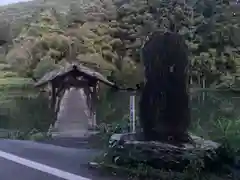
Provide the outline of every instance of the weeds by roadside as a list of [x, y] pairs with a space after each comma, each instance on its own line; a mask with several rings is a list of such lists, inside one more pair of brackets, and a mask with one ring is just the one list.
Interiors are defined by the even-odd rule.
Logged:
[[[207, 135], [213, 140], [221, 143], [221, 147], [217, 151], [218, 157], [219, 157], [213, 165], [211, 169], [207, 169], [202, 158], [192, 159], [188, 166], [184, 170], [183, 172], [175, 172], [171, 170], [167, 171], [162, 169], [155, 169], [148, 165], [143, 163], [137, 166], [119, 166], [115, 164], [111, 163], [105, 159], [108, 154], [105, 153], [95, 159], [99, 168], [116, 174], [123, 175], [131, 179], [155, 179], [168, 180], [172, 179], [181, 180], [226, 180], [235, 178], [239, 178], [239, 174], [235, 172], [240, 168], [237, 165], [237, 161], [239, 154], [239, 150], [236, 146], [236, 139], [240, 138], [239, 129], [238, 131], [240, 121], [222, 118], [211, 122], [211, 126], [213, 127], [212, 132], [206, 132]], [[108, 142], [111, 135], [115, 133], [120, 133], [124, 132], [127, 128], [126, 122], [124, 125], [116, 124], [109, 126], [105, 124], [102, 128], [99, 135], [102, 136], [102, 142], [106, 141], [105, 142], [105, 148], [107, 148]], [[203, 134], [204, 129], [199, 123], [195, 123], [197, 124], [192, 128], [192, 132], [198, 136], [198, 133]]]

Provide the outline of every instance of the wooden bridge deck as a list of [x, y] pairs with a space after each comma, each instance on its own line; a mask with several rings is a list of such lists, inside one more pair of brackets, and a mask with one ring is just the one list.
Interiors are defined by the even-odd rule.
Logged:
[[56, 123], [55, 124], [52, 131], [52, 135], [55, 137], [84, 137], [88, 136], [90, 132], [88, 130], [89, 124], [91, 123], [88, 116], [88, 110], [85, 99], [81, 90], [73, 88], [69, 89], [71, 90], [66, 91], [62, 99]]

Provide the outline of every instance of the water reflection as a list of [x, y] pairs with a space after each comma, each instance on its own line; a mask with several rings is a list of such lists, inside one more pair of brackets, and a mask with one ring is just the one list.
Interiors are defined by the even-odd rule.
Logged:
[[[190, 131], [196, 134], [205, 138], [216, 140], [222, 139], [224, 135], [231, 139], [231, 140], [234, 145], [240, 140], [240, 134], [238, 129], [240, 129], [240, 111], [238, 111], [240, 104], [240, 95], [232, 93], [222, 92], [212, 92], [199, 92], [191, 94], [191, 111], [192, 123]], [[109, 92], [99, 101], [97, 113], [97, 118], [99, 123], [108, 123], [123, 126], [127, 129], [127, 125], [129, 122], [129, 107], [130, 93], [124, 92]], [[138, 99], [135, 105], [138, 106]]]
[[[237, 110], [240, 108], [240, 95], [223, 92], [198, 92], [191, 95], [191, 109], [192, 123], [190, 131], [197, 135], [202, 136], [209, 139], [216, 140], [222, 139], [224, 137], [228, 138], [235, 147], [240, 143], [240, 111]], [[1, 92], [0, 99], [0, 129], [17, 130], [23, 132], [28, 132], [36, 128], [39, 131], [46, 132], [53, 118], [53, 113], [48, 106], [48, 99], [42, 94], [41, 94], [36, 90], [9, 90], [6, 92]], [[131, 93], [121, 92], [107, 92], [102, 96], [97, 105], [97, 118], [98, 124], [104, 123], [106, 124], [110, 124], [114, 127], [118, 125], [123, 129], [127, 131], [129, 127], [129, 102]], [[139, 97], [137, 94], [136, 103], [137, 113], [138, 115], [138, 103]]]

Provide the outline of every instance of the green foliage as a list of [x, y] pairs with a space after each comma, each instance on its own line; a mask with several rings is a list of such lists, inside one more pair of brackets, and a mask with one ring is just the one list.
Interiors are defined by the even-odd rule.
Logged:
[[40, 141], [44, 140], [49, 139], [52, 137], [46, 134], [48, 133], [45, 133], [39, 132], [35, 129], [34, 129], [29, 132], [16, 131], [12, 130], [11, 132], [11, 130], [7, 131], [9, 130], [5, 130], [1, 132], [0, 133], [0, 138], [5, 138], [19, 140], [25, 140]]
[[75, 22], [78, 23], [82, 23], [86, 21], [86, 17], [83, 11], [84, 10], [80, 8], [77, 3], [71, 3], [69, 9], [69, 10], [67, 18], [68, 24], [74, 24]]
[[[48, 71], [47, 69], [52, 70], [54, 65], [64, 57], [69, 49], [69, 45], [72, 40], [67, 37], [63, 36], [56, 17], [52, 15], [54, 15], [54, 11], [48, 9], [39, 14], [39, 19], [38, 23], [31, 23], [30, 26], [24, 28], [17, 38], [15, 39], [15, 43], [13, 47], [9, 52], [6, 57], [7, 62], [22, 76], [29, 77], [33, 77], [35, 72], [38, 77], [44, 75], [39, 72], [45, 70], [39, 70], [44, 68]], [[48, 65], [52, 67], [46, 67], [48, 64], [44, 61], [49, 61]], [[39, 62], [41, 62], [39, 66], [38, 65]]]
[[[110, 22], [115, 36], [120, 38], [124, 42], [123, 49], [129, 48], [127, 50], [120, 52], [123, 57], [128, 51], [136, 62], [139, 60], [139, 49], [146, 36], [155, 31], [177, 31], [185, 37], [190, 50], [191, 66], [191, 72], [192, 80], [200, 85], [204, 82], [206, 86], [210, 86], [213, 83], [218, 84], [224, 82], [224, 78], [227, 76], [231, 76], [235, 79], [234, 77], [238, 71], [237, 71], [239, 55], [237, 39], [239, 13], [232, 12], [232, 7], [225, 1], [214, 1], [210, 3], [206, 0], [196, 1], [167, 1], [163, 0], [159, 1], [152, 0], [146, 1], [141, 0], [137, 1], [134, 0], [129, 2], [122, 2], [122, 4], [117, 11], [118, 18], [114, 21]], [[232, 84], [227, 84], [227, 86], [234, 84], [234, 79]], [[119, 5], [120, 1], [115, 3]]]
[[[18, 72], [20, 76], [29, 77], [35, 77], [40, 78], [44, 73], [44, 71], [38, 69], [45, 68], [51, 70], [54, 68], [46, 68], [47, 64], [52, 67], [56, 64], [65, 61], [79, 60], [82, 63], [90, 67], [99, 71], [107, 76], [111, 75], [122, 84], [133, 84], [141, 80], [142, 76], [139, 76], [142, 72], [138, 70], [138, 66], [130, 56], [126, 56], [123, 61], [120, 59], [118, 49], [122, 43], [120, 39], [113, 36], [111, 25], [105, 17], [101, 20], [103, 22], [90, 21], [86, 21], [84, 17], [79, 16], [85, 14], [87, 19], [97, 18], [101, 15], [98, 13], [106, 13], [113, 19], [115, 8], [113, 4], [105, 2], [99, 2], [98, 8], [93, 5], [82, 9], [77, 2], [71, 2], [66, 19], [64, 20], [63, 16], [59, 15], [55, 9], [47, 6], [39, 11], [34, 16], [35, 22], [33, 21], [23, 27], [21, 32], [14, 40], [13, 46], [6, 57], [7, 62], [11, 65], [12, 68]], [[136, 81], [132, 82], [123, 80], [130, 77], [136, 76]], [[69, 26], [66, 30], [66, 20], [68, 21], [68, 25], [75, 24], [74, 26]], [[47, 61], [51, 61], [48, 63], [40, 61]]]
[[37, 79], [39, 79], [45, 75], [47, 73], [57, 68], [58, 67], [55, 63], [54, 60], [50, 59], [42, 59], [37, 65], [33, 72], [33, 76]]
[[[55, 2], [54, 0], [43, 2], [32, 2], [4, 7], [2, 15], [6, 18], [19, 16], [19, 13], [24, 14], [11, 25], [13, 35], [16, 27], [21, 27], [22, 31], [15, 40], [16, 43], [6, 59], [11, 62], [14, 61], [14, 67], [19, 67], [20, 74], [26, 76], [32, 76], [37, 63], [43, 58], [50, 53], [54, 60], [58, 62], [66, 59], [80, 57], [81, 61], [91, 67], [100, 70], [109, 68], [111, 72], [103, 71], [109, 75], [113, 70], [115, 75], [112, 77], [122, 84], [131, 84], [142, 81], [141, 65], [138, 65], [140, 59], [139, 54], [139, 50], [144, 41], [146, 36], [153, 31], [159, 30], [164, 31], [170, 30], [177, 31], [184, 36], [191, 52], [191, 74], [193, 82], [200, 85], [204, 83], [206, 86], [215, 85], [218, 87], [224, 87], [235, 86], [238, 79], [239, 67], [239, 53], [238, 48], [240, 41], [238, 37], [239, 27], [239, 17], [238, 8], [229, 5], [227, 1], [222, 1], [218, 0], [211, 2], [207, 0], [195, 1], [177, 1], [173, 0], [169, 1], [163, 0], [158, 1], [154, 0], [113, 1], [113, 3], [102, 1], [88, 7], [81, 6], [77, 0]], [[124, 80], [137, 73], [134, 83], [130, 83]], [[26, 42], [29, 38], [34, 41], [29, 44], [36, 46], [31, 48]], [[96, 56], [98, 60], [94, 60], [90, 58], [92, 53]], [[66, 19], [58, 12], [63, 12], [67, 13]], [[18, 42], [24, 42], [22, 50]], [[125, 66], [130, 67], [129, 70], [125, 71]], [[66, 39], [57, 43], [58, 39]], [[231, 81], [225, 79], [231, 77]], [[27, 25], [23, 26], [24, 21]], [[27, 48], [29, 52], [25, 52]], [[17, 66], [21, 63], [21, 67]]]
[[[240, 120], [238, 119], [232, 119], [220, 118], [222, 119], [218, 119], [212, 122], [214, 126], [213, 129], [213, 131], [218, 132], [217, 134], [212, 133], [211, 135], [212, 139], [213, 139], [220, 142], [224, 144], [225, 143], [229, 143], [229, 145], [233, 148], [238, 148], [238, 143], [240, 139], [240, 133], [238, 129], [239, 129], [240, 124]], [[215, 127], [215, 131], [214, 129]]]

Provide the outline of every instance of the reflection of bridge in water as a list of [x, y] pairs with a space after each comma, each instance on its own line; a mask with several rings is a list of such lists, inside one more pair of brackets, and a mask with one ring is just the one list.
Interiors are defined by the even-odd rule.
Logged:
[[46, 85], [51, 85], [51, 107], [55, 113], [55, 117], [52, 123], [52, 132], [53, 136], [62, 137], [82, 137], [90, 135], [92, 131], [88, 131], [90, 126], [93, 130], [96, 125], [96, 118], [95, 114], [96, 112], [97, 88], [98, 82], [101, 82], [105, 84], [110, 86], [114, 86], [114, 84], [106, 79], [106, 78], [99, 73], [92, 70], [84, 66], [80, 65], [68, 65], [62, 68], [48, 73], [35, 84], [36, 87], [42, 87]]

